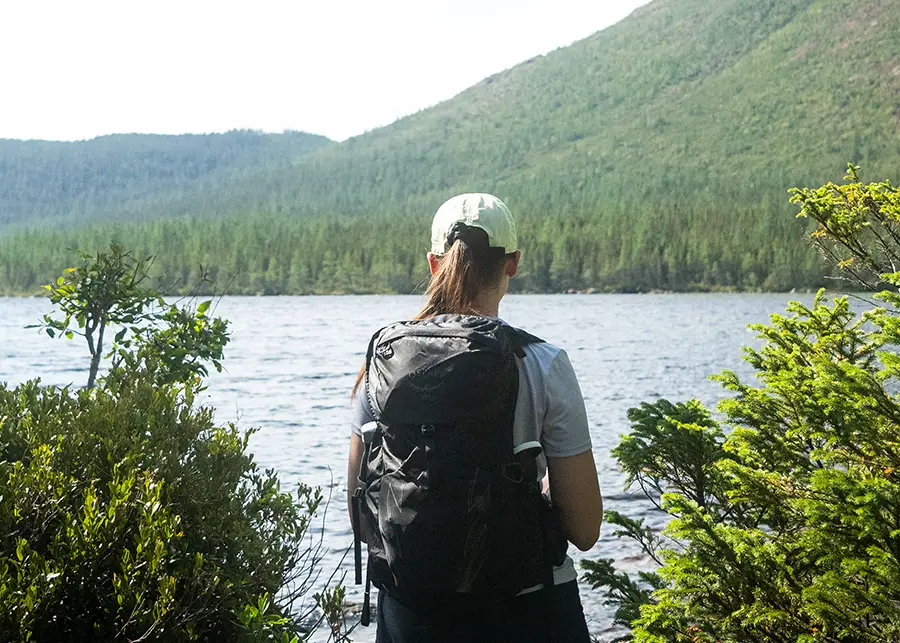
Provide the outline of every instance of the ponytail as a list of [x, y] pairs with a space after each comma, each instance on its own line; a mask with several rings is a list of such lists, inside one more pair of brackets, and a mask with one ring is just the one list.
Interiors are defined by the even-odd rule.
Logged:
[[427, 303], [414, 319], [424, 319], [443, 314], [478, 315], [477, 301], [483, 292], [496, 286], [501, 276], [506, 257], [502, 249], [488, 247], [488, 235], [482, 230], [456, 223], [448, 236], [448, 243], [452, 244], [448, 252], [441, 256], [439, 268], [432, 278], [426, 291]]

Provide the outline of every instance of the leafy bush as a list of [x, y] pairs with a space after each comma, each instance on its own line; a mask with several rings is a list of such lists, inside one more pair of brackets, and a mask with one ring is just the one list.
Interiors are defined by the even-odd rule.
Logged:
[[[81, 253], [81, 265], [66, 269], [55, 283], [44, 286], [50, 301], [59, 308], [59, 314], [45, 313], [42, 323], [32, 327], [43, 327], [50, 337], [73, 338], [76, 334], [84, 338], [91, 356], [87, 388], [94, 387], [104, 353], [104, 338], [108, 330], [116, 329], [107, 357], [113, 357], [113, 367], [122, 367], [129, 372], [142, 369], [161, 384], [192, 380], [197, 376], [207, 376], [206, 361], [220, 371], [224, 348], [228, 341], [227, 321], [206, 316], [212, 301], [201, 302], [196, 309], [166, 302], [161, 293], [148, 285], [153, 258], [139, 258], [113, 242], [107, 252]], [[204, 273], [194, 290], [209, 284]]]
[[[198, 404], [203, 361], [219, 359], [227, 338], [225, 321], [206, 318], [207, 305], [194, 310], [170, 306], [148, 327], [136, 328], [113, 345], [118, 364], [91, 389], [44, 387], [34, 380], [12, 389], [0, 384], [0, 641], [278, 641], [285, 643], [307, 638], [313, 605], [303, 604], [317, 573], [318, 547], [309, 528], [322, 499], [319, 490], [301, 484], [294, 494], [281, 491], [275, 471], [260, 469], [247, 450], [250, 433], [214, 421], [212, 409]], [[138, 292], [141, 303], [127, 313], [139, 319], [150, 299]], [[87, 310], [102, 311], [96, 299], [87, 298]], [[107, 294], [122, 288], [111, 281]]]
[[[623, 639], [644, 642], [900, 642], [900, 398], [897, 393], [900, 376], [900, 295], [886, 290], [877, 295], [887, 305], [856, 314], [845, 296], [829, 303], [821, 291], [811, 307], [792, 302], [786, 315], [773, 315], [771, 324], [754, 326], [765, 345], [745, 352], [759, 379], [758, 385], [748, 384], [729, 371], [715, 377], [735, 395], [721, 404], [722, 424], [696, 401], [676, 404], [663, 400], [629, 411], [633, 429], [613, 452], [633, 485], [673, 519], [661, 535], [617, 513], [606, 517], [661, 565], [657, 572], [635, 578], [616, 573], [609, 561], [586, 561], [587, 577], [617, 608], [618, 622], [632, 629]], [[900, 246], [900, 192], [888, 183], [861, 185], [853, 167], [847, 184], [794, 193], [802, 213], [821, 225], [813, 240], [827, 256], [834, 257], [857, 284], [900, 285], [893, 261]]]

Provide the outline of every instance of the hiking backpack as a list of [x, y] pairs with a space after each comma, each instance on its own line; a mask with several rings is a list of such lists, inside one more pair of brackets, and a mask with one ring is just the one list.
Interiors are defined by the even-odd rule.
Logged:
[[524, 357], [523, 346], [544, 341], [488, 317], [444, 315], [422, 320], [395, 323], [374, 334], [367, 351], [364, 385], [360, 391], [375, 421], [364, 427], [365, 451], [351, 508], [355, 540], [356, 583], [362, 583], [361, 539], [368, 544], [368, 559], [362, 624], [369, 624], [369, 583], [409, 601], [450, 592], [511, 597], [523, 589], [544, 583], [552, 585], [553, 566], [563, 561], [567, 542], [560, 535], [549, 503], [542, 494], [536, 471], [541, 446], [536, 441], [514, 448], [513, 427], [519, 379], [516, 360]]

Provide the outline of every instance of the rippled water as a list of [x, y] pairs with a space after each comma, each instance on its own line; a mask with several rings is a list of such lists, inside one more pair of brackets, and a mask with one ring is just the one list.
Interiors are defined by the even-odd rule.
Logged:
[[[226, 351], [225, 372], [212, 376], [207, 393], [221, 421], [238, 421], [242, 427], [260, 427], [251, 444], [260, 465], [278, 469], [285, 487], [300, 481], [329, 488], [335, 500], [325, 519], [326, 570], [337, 565], [352, 540], [343, 502], [346, 476], [349, 393], [363, 358], [369, 336], [383, 324], [414, 315], [422, 301], [416, 296], [345, 296], [341, 297], [227, 297], [218, 303], [216, 313], [231, 320], [232, 340]], [[547, 295], [511, 296], [502, 301], [501, 317], [566, 349], [578, 375], [586, 402], [605, 507], [661, 525], [659, 515], [653, 515], [646, 503], [622, 491], [624, 479], [609, 454], [627, 428], [626, 409], [663, 396], [674, 401], [694, 397], [713, 405], [724, 393], [706, 377], [727, 368], [749, 377], [751, 370], [741, 360], [740, 346], [756, 343], [746, 324], [767, 321], [769, 313], [781, 312], [792, 298], [810, 303], [812, 295], [764, 294], [666, 294], [658, 295]], [[0, 299], [0, 380], [13, 384], [39, 376], [46, 384], [84, 384], [88, 362], [86, 349], [75, 341], [53, 340], [25, 327], [50, 309], [45, 299]], [[627, 570], [647, 564], [628, 543], [617, 541], [610, 529], [605, 529], [590, 556], [613, 557]], [[607, 632], [611, 620], [599, 594], [581, 588], [592, 632]], [[374, 627], [354, 633], [357, 641], [374, 640]], [[350, 600], [359, 600], [360, 592], [351, 586]]]

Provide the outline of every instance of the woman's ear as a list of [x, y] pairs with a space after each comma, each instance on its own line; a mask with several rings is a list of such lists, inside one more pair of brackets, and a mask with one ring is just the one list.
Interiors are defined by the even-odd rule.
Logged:
[[440, 257], [428, 251], [427, 256], [430, 272], [432, 276], [436, 275], [439, 269], [440, 265]]
[[506, 269], [506, 275], [510, 277], [514, 277], [517, 273], [518, 269], [518, 265], [521, 257], [521, 251], [517, 251], [511, 255], [507, 258]]

